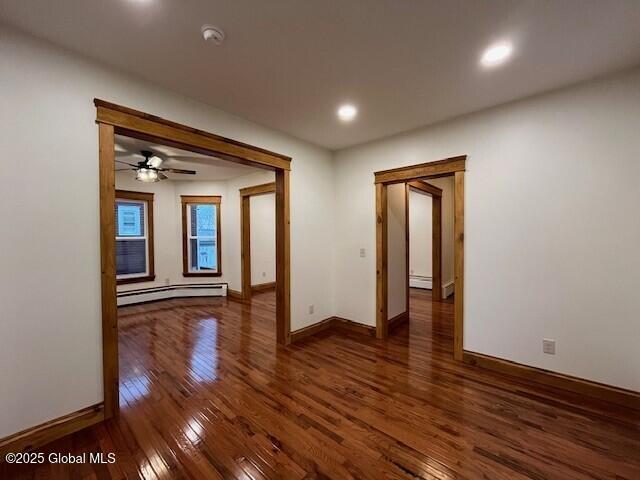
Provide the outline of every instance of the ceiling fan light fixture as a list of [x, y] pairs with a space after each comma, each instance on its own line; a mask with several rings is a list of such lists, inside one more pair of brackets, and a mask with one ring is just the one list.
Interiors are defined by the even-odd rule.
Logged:
[[148, 165], [154, 168], [159, 168], [163, 161], [163, 159], [157, 156], [154, 156], [148, 159]]
[[148, 169], [144, 168], [141, 168], [136, 171], [136, 180], [147, 183], [157, 182], [159, 181], [158, 174], [155, 170]]

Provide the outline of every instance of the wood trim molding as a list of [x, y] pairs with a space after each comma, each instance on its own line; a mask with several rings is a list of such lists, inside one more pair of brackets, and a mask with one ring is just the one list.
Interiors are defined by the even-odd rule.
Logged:
[[251, 285], [251, 259], [250, 236], [250, 197], [252, 196], [268, 194], [276, 192], [276, 182], [271, 182], [264, 184], [252, 186], [239, 189], [240, 199], [241, 204], [240, 209], [241, 217], [240, 221], [241, 227], [241, 281], [242, 289], [241, 291], [243, 300], [249, 301], [254, 290]]
[[333, 316], [335, 317], [330, 317], [310, 326], [297, 330], [291, 333], [291, 343], [296, 343], [306, 338], [327, 330], [332, 330], [338, 333], [350, 332], [371, 337], [375, 337], [375, 327], [358, 323], [344, 318]]
[[251, 186], [239, 189], [240, 195], [241, 197], [259, 195], [264, 194], [275, 193], [276, 189], [276, 185], [274, 181], [270, 183], [262, 184], [261, 185]]
[[422, 180], [416, 180], [407, 182], [407, 184], [409, 187], [435, 197], [442, 197], [442, 189], [441, 189]]
[[330, 317], [317, 323], [292, 332], [290, 336], [290, 343], [295, 343], [300, 341], [310, 336], [315, 335], [319, 333], [332, 328], [334, 321], [334, 317]]
[[290, 315], [291, 311], [290, 304], [290, 232], [290, 170], [277, 170], [276, 175], [276, 316], [278, 320], [276, 327], [276, 337], [278, 343], [286, 345], [290, 343]]
[[564, 390], [631, 409], [640, 411], [640, 392], [637, 392], [550, 371], [486, 355], [467, 351], [463, 351], [463, 361], [467, 364], [509, 375], [531, 382]]
[[456, 172], [454, 180], [454, 285], [455, 294], [454, 301], [454, 360], [463, 361], [464, 308], [464, 172]]
[[[182, 227], [183, 277], [218, 277], [222, 276], [222, 262], [221, 239], [221, 196], [181, 195]], [[188, 206], [194, 204], [213, 204], [217, 206], [217, 213], [216, 220], [217, 226], [216, 230], [217, 234], [216, 242], [217, 246], [217, 256], [218, 268], [216, 272], [193, 272], [189, 271], [188, 256], [188, 243], [187, 212]]]
[[264, 167], [271, 169], [280, 169], [289, 170], [291, 158], [283, 155], [174, 122], [152, 115], [99, 99], [93, 99], [97, 110], [96, 121], [101, 124], [113, 126], [117, 134], [122, 134], [130, 137], [156, 141], [161, 143], [195, 152], [216, 156], [223, 159], [245, 164]]
[[22, 431], [0, 440], [0, 463], [3, 462], [7, 453], [14, 453], [31, 451], [53, 441], [100, 422], [104, 420], [104, 405], [101, 403], [58, 418], [34, 427]]
[[432, 224], [432, 297], [434, 301], [441, 301], [443, 296], [442, 282], [442, 200], [441, 196], [432, 196], [432, 216], [431, 220]]
[[115, 190], [115, 199], [132, 200], [147, 202], [147, 221], [148, 247], [148, 255], [149, 273], [146, 275], [135, 277], [116, 279], [116, 284], [120, 285], [136, 283], [150, 282], [155, 280], [155, 266], [154, 247], [155, 243], [154, 234], [154, 193], [123, 190]]
[[250, 195], [241, 196], [240, 198], [241, 204], [240, 211], [241, 215], [241, 293], [243, 301], [250, 301], [252, 293], [251, 284], [251, 255], [250, 240], [251, 236], [250, 231]]
[[407, 310], [399, 314], [388, 320], [388, 331], [391, 332], [405, 323], [409, 322], [409, 306], [407, 303]]
[[231, 299], [238, 300], [242, 300], [242, 295], [239, 291], [228, 288], [227, 289], [227, 296]]
[[112, 125], [99, 124], [99, 170], [100, 216], [101, 260], [101, 292], [102, 326], [104, 418], [109, 420], [119, 412], [119, 385], [117, 307], [116, 260], [115, 235], [115, 140], [114, 129]]
[[[407, 183], [428, 178], [434, 178], [453, 175], [455, 182], [454, 200], [455, 230], [454, 260], [455, 266], [455, 309], [454, 332], [454, 356], [456, 360], [462, 361], [463, 343], [464, 308], [464, 174], [466, 163], [466, 154], [438, 161], [377, 172], [375, 172], [376, 204], [376, 336], [380, 339], [386, 339], [388, 335], [387, 308], [388, 285], [387, 218], [387, 185], [398, 183]], [[440, 265], [440, 284], [436, 289], [432, 286], [438, 297], [442, 298], [441, 259], [440, 261], [434, 260], [434, 265]], [[441, 243], [441, 231], [442, 225], [441, 202], [439, 206], [440, 216], [439, 226], [434, 223], [434, 231], [440, 231], [438, 237]], [[441, 197], [433, 196], [434, 200]], [[439, 251], [441, 258], [441, 244]], [[436, 280], [434, 275], [434, 285]]]
[[433, 178], [450, 175], [459, 172], [465, 171], [466, 155], [453, 157], [437, 161], [376, 172], [374, 173], [375, 177], [375, 184], [384, 183], [386, 184], [399, 183], [416, 180], [427, 177]]
[[380, 183], [375, 185], [376, 189], [376, 334], [377, 338], [383, 339], [387, 337], [388, 316], [387, 311], [388, 279], [387, 263], [388, 259], [387, 244], [387, 217], [388, 213], [387, 192], [387, 185]]
[[159, 117], [100, 100], [95, 99], [99, 144], [100, 237], [103, 374], [104, 396], [104, 419], [117, 415], [119, 406], [118, 334], [115, 246], [115, 134], [159, 143], [243, 164], [275, 171], [276, 180], [276, 259], [277, 269], [276, 321], [277, 341], [281, 344], [287, 344], [290, 333], [290, 228], [289, 222], [290, 200], [289, 174], [291, 167], [289, 157], [163, 119]]
[[274, 289], [276, 286], [276, 282], [269, 282], [267, 283], [258, 284], [254, 285], [251, 285], [251, 289], [252, 293], [261, 292]]

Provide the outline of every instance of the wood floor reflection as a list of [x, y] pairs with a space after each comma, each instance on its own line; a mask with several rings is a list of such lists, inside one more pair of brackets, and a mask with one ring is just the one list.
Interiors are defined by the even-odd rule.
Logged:
[[43, 452], [116, 452], [116, 465], [44, 465], [36, 467], [0, 467], [1, 478], [130, 478], [255, 479], [266, 478], [403, 479], [640, 479], [640, 423], [637, 414], [543, 387], [533, 387], [511, 378], [461, 365], [452, 360], [452, 302], [432, 303], [428, 291], [411, 290], [411, 322], [397, 329], [386, 343], [353, 332], [323, 333], [286, 349], [275, 344], [275, 298], [272, 292], [256, 294], [250, 306], [223, 299], [180, 299], [120, 308], [121, 417], [85, 430], [47, 446]]

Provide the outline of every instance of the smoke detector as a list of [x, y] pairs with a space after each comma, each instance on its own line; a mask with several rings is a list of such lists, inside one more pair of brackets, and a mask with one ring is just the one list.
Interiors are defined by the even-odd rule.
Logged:
[[201, 29], [202, 34], [205, 41], [212, 42], [217, 45], [221, 45], [225, 38], [225, 33], [219, 28], [214, 26], [208, 25], [203, 25]]

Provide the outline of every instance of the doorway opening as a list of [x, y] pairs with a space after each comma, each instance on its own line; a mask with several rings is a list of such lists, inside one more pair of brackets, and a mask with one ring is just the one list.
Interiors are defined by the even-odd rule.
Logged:
[[[276, 189], [275, 183], [268, 183], [240, 189], [241, 205], [241, 267], [242, 289], [241, 294], [243, 301], [250, 301], [253, 292], [269, 290], [275, 287], [273, 267], [270, 260], [271, 256], [273, 234], [269, 229], [269, 219]], [[256, 217], [251, 215], [252, 207], [262, 209], [261, 222], [252, 224], [252, 220]], [[252, 261], [252, 249], [255, 249]]]
[[[97, 110], [96, 122], [99, 130], [99, 160], [102, 318], [104, 417], [108, 419], [118, 414], [120, 386], [118, 352], [117, 280], [129, 282], [139, 274], [148, 282], [155, 278], [151, 259], [154, 254], [152, 232], [147, 224], [153, 211], [153, 197], [120, 191], [116, 195], [116, 136], [165, 146], [190, 152], [215, 161], [260, 168], [274, 172], [275, 182], [275, 280], [276, 342], [283, 345], [290, 343], [290, 188], [289, 184], [290, 158], [282, 155], [173, 122], [162, 118], [96, 99], [94, 103]], [[183, 260], [183, 277], [219, 276], [221, 272], [220, 238], [213, 233], [219, 228], [221, 198], [216, 195], [185, 195], [181, 197], [182, 211], [182, 241], [187, 250]], [[164, 171], [155, 167], [151, 169], [137, 166], [135, 175], [141, 177], [166, 175]], [[117, 265], [117, 232], [121, 233], [118, 248], [130, 254], [127, 262]], [[121, 215], [118, 219], [116, 198], [122, 203]]]
[[[434, 268], [431, 276], [433, 300], [448, 296], [443, 292], [442, 273], [442, 249], [440, 232], [442, 228], [442, 189], [429, 184], [429, 180], [453, 176], [453, 212], [454, 222], [453, 245], [453, 286], [454, 292], [453, 355], [456, 360], [462, 361], [463, 353], [464, 250], [464, 177], [466, 155], [438, 161], [383, 171], [375, 172], [376, 202], [376, 337], [386, 340], [391, 329], [409, 319], [411, 288], [410, 274], [409, 196], [412, 190], [427, 194], [440, 199], [435, 201], [438, 212], [431, 219], [433, 248], [431, 257]], [[404, 245], [400, 239], [402, 233], [405, 240]], [[400, 259], [402, 255], [405, 261], [389, 259]]]

